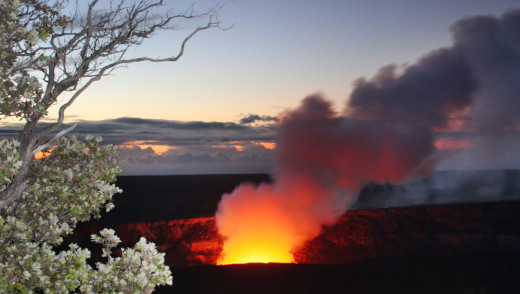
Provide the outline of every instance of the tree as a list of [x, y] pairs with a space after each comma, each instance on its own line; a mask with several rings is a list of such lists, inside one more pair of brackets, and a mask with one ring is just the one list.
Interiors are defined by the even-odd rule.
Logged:
[[[55, 248], [63, 242], [63, 237], [71, 233], [78, 222], [99, 216], [104, 204], [107, 211], [112, 208], [111, 198], [119, 189], [112, 183], [121, 171], [117, 164], [117, 146], [102, 145], [100, 137], [87, 136], [84, 141], [67, 135], [73, 127], [61, 131], [66, 109], [92, 84], [117, 69], [138, 62], [175, 62], [182, 56], [189, 40], [200, 31], [220, 27], [217, 15], [221, 7], [214, 7], [202, 13], [195, 13], [192, 6], [182, 13], [157, 14], [157, 10], [163, 6], [163, 1], [140, 0], [136, 1], [114, 0], [102, 6], [98, 0], [89, 1], [83, 12], [78, 9], [71, 15], [64, 14], [69, 3], [65, 0], [0, 0], [0, 114], [3, 119], [10, 117], [22, 120], [24, 124], [17, 140], [0, 140], [0, 293], [37, 291], [63, 293], [71, 291], [90, 292], [150, 293], [156, 285], [171, 284], [171, 274], [164, 262], [164, 254], [157, 252], [154, 244], [142, 239], [131, 249], [123, 250], [120, 257], [112, 256], [111, 251], [120, 241], [113, 231], [105, 229], [91, 239], [103, 245], [104, 263], [96, 263], [96, 270], [86, 263], [90, 252], [73, 244], [68, 249], [57, 252]], [[182, 21], [198, 24], [182, 41], [175, 54], [165, 58], [142, 57], [127, 57], [129, 49], [140, 45], [159, 31], [174, 29]], [[59, 105], [58, 118], [51, 126], [42, 127], [41, 120], [47, 116], [49, 107]], [[35, 160], [35, 154], [42, 151], [47, 152], [45, 157]], [[75, 7], [80, 7], [83, 1], [76, 1]]]

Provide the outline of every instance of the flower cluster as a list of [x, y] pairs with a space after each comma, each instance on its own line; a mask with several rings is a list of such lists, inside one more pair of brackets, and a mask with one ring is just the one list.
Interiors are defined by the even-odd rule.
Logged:
[[3, 191], [12, 180], [15, 175], [17, 170], [20, 168], [21, 164], [20, 155], [17, 148], [20, 146], [19, 141], [3, 139], [5, 140], [0, 140], [0, 191]]
[[132, 248], [122, 249], [122, 256], [115, 258], [111, 256], [111, 251], [120, 241], [113, 230], [105, 229], [100, 232], [100, 235], [92, 235], [92, 241], [103, 245], [103, 257], [108, 258], [106, 263], [96, 262], [97, 274], [93, 276], [92, 281], [85, 289], [98, 293], [107, 291], [107, 290], [126, 293], [149, 293], [153, 291], [156, 284], [165, 285], [165, 284], [172, 285], [172, 279], [168, 265], [164, 265], [164, 253], [160, 253], [155, 249], [155, 244], [147, 242], [143, 236], [138, 243]]
[[2, 37], [0, 37], [0, 114], [14, 117], [29, 118], [33, 115], [44, 115], [47, 109], [53, 101], [42, 103], [43, 92], [38, 79], [30, 74], [32, 68], [42, 67], [46, 64], [53, 62], [53, 58], [47, 53], [42, 52], [42, 48], [34, 45], [46, 40], [54, 31], [54, 27], [65, 25], [70, 20], [59, 12], [62, 7], [62, 1], [55, 1], [51, 6], [45, 1], [11, 0], [0, 0], [0, 29]]
[[[78, 221], [86, 221], [93, 217], [99, 217], [102, 207], [111, 206], [111, 197], [121, 190], [111, 183], [122, 170], [118, 167], [116, 158], [118, 153], [117, 146], [101, 145], [101, 137], [88, 136], [85, 142], [74, 138], [60, 138], [47, 156], [34, 162], [29, 175], [29, 184], [21, 199], [3, 209], [0, 214], [0, 292], [28, 292], [39, 290], [48, 293], [66, 293], [74, 291], [85, 293], [100, 292], [149, 293], [158, 285], [171, 284], [171, 274], [168, 267], [164, 265], [164, 255], [157, 252], [154, 245], [143, 240], [137, 243], [134, 248], [123, 250], [122, 257], [112, 258], [111, 251], [120, 241], [113, 230], [102, 230], [99, 236], [93, 236], [93, 241], [103, 245], [103, 256], [108, 259], [107, 263], [98, 263], [96, 270], [86, 263], [91, 253], [72, 244], [68, 250], [56, 252], [54, 248], [62, 243], [64, 236], [71, 233]], [[0, 144], [2, 163], [0, 171], [1, 192], [10, 182], [19, 167], [19, 155], [16, 149], [18, 142], [3, 140]]]

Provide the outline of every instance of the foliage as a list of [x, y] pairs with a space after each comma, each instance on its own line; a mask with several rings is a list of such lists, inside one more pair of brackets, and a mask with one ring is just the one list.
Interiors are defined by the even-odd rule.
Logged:
[[[118, 292], [129, 293], [151, 293], [156, 285], [172, 284], [171, 270], [164, 264], [164, 254], [158, 253], [153, 243], [149, 243], [143, 238], [132, 248], [122, 249], [121, 256], [113, 256], [112, 251], [120, 241], [113, 230], [104, 229], [97, 235], [92, 235], [92, 241], [102, 245], [104, 262], [97, 262], [95, 268], [87, 263], [90, 252], [73, 244], [68, 245], [68, 249], [62, 249], [64, 237], [72, 232], [78, 222], [100, 216], [101, 209], [113, 209], [112, 196], [121, 190], [112, 184], [122, 171], [117, 164], [117, 146], [101, 144], [102, 138], [88, 135], [84, 141], [66, 135], [73, 127], [51, 135], [62, 127], [65, 111], [85, 89], [117, 68], [136, 62], [174, 62], [183, 55], [185, 44], [199, 31], [220, 26], [216, 19], [217, 8], [196, 15], [191, 7], [185, 13], [160, 15], [152, 12], [162, 6], [162, 1], [138, 0], [128, 4], [126, 0], [110, 1], [107, 9], [98, 9], [98, 0], [89, 0], [86, 13], [77, 11], [70, 17], [62, 13], [67, 0], [0, 0], [0, 118], [10, 117], [25, 121], [18, 139], [0, 139], [0, 293], [30, 293], [34, 292], [55, 293], [79, 292], [84, 293]], [[156, 31], [176, 28], [175, 21], [207, 18], [206, 23], [193, 29], [182, 41], [178, 53], [164, 58], [137, 57], [125, 58], [128, 49], [153, 36]], [[58, 118], [55, 123], [43, 127], [39, 124], [53, 104], [59, 106]], [[46, 156], [35, 160], [34, 155], [44, 151]], [[71, 93], [67, 99], [57, 99], [67, 92]]]
[[[86, 143], [73, 138], [60, 138], [48, 156], [36, 161], [31, 171], [29, 188], [25, 191], [21, 199], [4, 208], [0, 217], [0, 292], [30, 292], [35, 289], [57, 293], [65, 293], [79, 289], [83, 293], [117, 292], [132, 293], [151, 292], [156, 285], [171, 284], [171, 276], [168, 267], [164, 265], [164, 254], [157, 253], [153, 243], [147, 243], [143, 238], [133, 248], [124, 250], [121, 257], [113, 258], [109, 251], [119, 243], [113, 231], [104, 229], [99, 236], [93, 236], [93, 240], [104, 245], [103, 256], [108, 258], [107, 263], [97, 263], [97, 271], [87, 264], [90, 252], [73, 244], [66, 250], [56, 253], [52, 248], [63, 243], [63, 236], [70, 234], [78, 221], [87, 221], [93, 216], [98, 216], [103, 205], [108, 211], [113, 205], [110, 201], [113, 194], [120, 191], [115, 185], [110, 184], [121, 170], [116, 164], [117, 148], [110, 145], [101, 145], [101, 137], [86, 137]], [[2, 160], [0, 185], [4, 188], [8, 185], [13, 173], [20, 164], [16, 141], [2, 140], [0, 144]]]
[[29, 71], [37, 66], [40, 67], [44, 66], [45, 61], [49, 62], [50, 60], [39, 47], [34, 46], [42, 41], [46, 41], [54, 32], [54, 27], [66, 25], [69, 20], [68, 16], [60, 15], [59, 10], [62, 6], [62, 2], [56, 2], [51, 6], [44, 2], [38, 1], [24, 1], [0, 0], [0, 30], [2, 34], [0, 38], [0, 115], [29, 118], [31, 114], [38, 113], [44, 114], [47, 105], [40, 104], [43, 94], [40, 83], [36, 77], [30, 75]]

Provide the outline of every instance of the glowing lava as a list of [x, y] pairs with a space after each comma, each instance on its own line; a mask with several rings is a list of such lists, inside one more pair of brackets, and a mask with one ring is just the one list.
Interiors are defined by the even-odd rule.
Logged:
[[227, 251], [218, 262], [218, 265], [251, 263], [269, 263], [273, 262], [280, 263], [294, 263], [293, 255], [289, 251], [290, 249], [280, 244], [281, 242], [268, 236], [254, 236], [248, 240], [244, 240], [237, 244], [228, 244]]
[[250, 185], [242, 185], [231, 195], [225, 195], [216, 218], [219, 233], [223, 236], [225, 240], [221, 257], [217, 263], [221, 265], [243, 263], [267, 263], [271, 262], [284, 263], [293, 263], [294, 259], [291, 252], [299, 241], [295, 235], [295, 222], [283, 211], [283, 207], [278, 202], [279, 198], [272, 193], [272, 186], [265, 185], [257, 189]]

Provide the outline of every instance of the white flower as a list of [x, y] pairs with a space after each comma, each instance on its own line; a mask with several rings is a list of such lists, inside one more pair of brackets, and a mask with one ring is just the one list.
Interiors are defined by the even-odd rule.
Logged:
[[66, 169], [64, 172], [65, 176], [69, 179], [67, 180], [71, 180], [74, 176], [73, 173], [71, 169]]
[[112, 266], [111, 265], [107, 265], [100, 263], [95, 264], [97, 265], [98, 270], [101, 275], [107, 275], [112, 270]]
[[106, 212], [108, 212], [114, 208], [116, 206], [111, 202], [107, 203], [105, 206]]
[[23, 274], [26, 279], [28, 279], [32, 276], [31, 275], [28, 271], [24, 271]]

